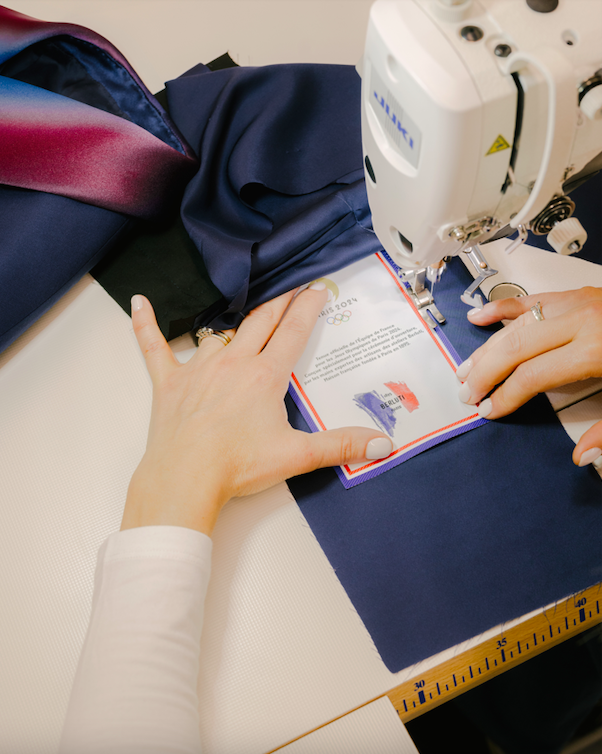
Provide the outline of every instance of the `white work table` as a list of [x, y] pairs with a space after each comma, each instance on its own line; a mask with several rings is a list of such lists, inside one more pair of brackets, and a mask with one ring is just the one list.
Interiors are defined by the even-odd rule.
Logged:
[[[130, 319], [91, 276], [85, 277], [0, 357], [0, 685], [0, 749], [38, 754], [55, 752], [79, 652], [87, 626], [96, 553], [102, 541], [119, 526], [129, 479], [144, 450], [152, 389], [132, 331]], [[214, 533], [213, 574], [207, 598], [199, 686], [202, 740], [206, 754], [264, 754], [363, 705], [441, 661], [444, 654], [392, 675], [384, 666], [369, 636], [285, 484], [264, 493], [227, 504]], [[40, 18], [84, 24], [106, 36], [126, 55], [153, 92], [197, 62], [207, 62], [227, 50], [242, 64], [300, 61], [355, 63], [361, 54], [370, 0], [118, 0], [14, 0], [9, 7]], [[370, 743], [379, 754], [414, 749], [389, 700], [385, 697], [291, 745], [291, 754], [339, 751], [362, 754]], [[496, 256], [494, 264], [512, 264], [512, 280], [531, 292], [602, 284], [602, 271], [582, 261], [547, 255], [553, 263], [542, 265], [540, 250], [521, 249], [506, 262]], [[600, 394], [562, 412], [574, 440], [602, 413]], [[188, 358], [194, 345], [188, 335], [172, 344], [180, 359]], [[575, 402], [571, 388], [554, 398], [556, 408]]]

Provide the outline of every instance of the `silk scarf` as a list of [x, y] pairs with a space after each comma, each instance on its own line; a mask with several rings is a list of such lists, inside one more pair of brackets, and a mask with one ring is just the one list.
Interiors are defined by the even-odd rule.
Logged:
[[169, 117], [114, 46], [95, 33], [76, 25], [41, 22], [0, 6], [0, 224], [2, 228], [2, 253], [0, 257], [0, 351], [19, 335], [105, 254], [133, 217], [157, 217], [196, 170], [197, 160]]

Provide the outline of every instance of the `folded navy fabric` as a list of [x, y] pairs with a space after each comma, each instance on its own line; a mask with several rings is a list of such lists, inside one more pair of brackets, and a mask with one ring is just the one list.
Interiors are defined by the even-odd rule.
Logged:
[[[544, 395], [539, 396], [514, 414], [445, 442], [362, 485], [345, 491], [333, 470], [323, 470], [289, 480], [290, 489], [390, 671], [395, 672], [502, 623], [597, 583], [602, 579], [602, 483], [594, 468], [576, 468], [570, 460], [573, 446]], [[490, 335], [491, 329], [473, 327], [466, 319], [466, 307], [458, 298], [471, 279], [459, 259], [454, 259], [436, 289], [437, 304], [448, 319], [443, 331], [464, 359]], [[308, 428], [291, 399], [287, 402], [291, 424], [303, 430]]]
[[132, 221], [127, 216], [61, 196], [0, 185], [0, 226], [2, 230], [0, 267], [0, 352], [10, 344], [41, 316], [107, 252]]
[[244, 314], [260, 303], [377, 251], [381, 247], [372, 229], [364, 182], [360, 127], [360, 78], [351, 66], [317, 65], [281, 65], [258, 68], [231, 68], [212, 72], [202, 64], [167, 85], [169, 110], [179, 129], [200, 157], [200, 170], [187, 186], [182, 203], [182, 221], [199, 251], [212, 282], [224, 298], [199, 316], [194, 324], [220, 328], [238, 326]]

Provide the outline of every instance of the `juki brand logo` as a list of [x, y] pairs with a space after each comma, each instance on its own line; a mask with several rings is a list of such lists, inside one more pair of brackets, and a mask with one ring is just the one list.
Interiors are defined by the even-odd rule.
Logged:
[[380, 96], [375, 89], [374, 92], [374, 97], [383, 109], [386, 115], [397, 129], [402, 135], [405, 141], [412, 150], [414, 147], [414, 141], [405, 128], [403, 128], [400, 120], [383, 96]]

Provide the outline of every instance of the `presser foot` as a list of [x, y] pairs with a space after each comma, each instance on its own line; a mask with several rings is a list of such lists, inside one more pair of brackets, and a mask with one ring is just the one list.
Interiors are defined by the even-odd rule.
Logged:
[[462, 302], [470, 306], [477, 308], [483, 308], [483, 297], [478, 293], [474, 293], [477, 289], [487, 278], [497, 274], [498, 271], [490, 267], [480, 251], [478, 245], [474, 245], [462, 250], [464, 251], [473, 266], [477, 274], [476, 278], [473, 282], [464, 292], [461, 296]]
[[410, 271], [399, 270], [399, 276], [403, 283], [406, 290], [423, 319], [431, 329], [435, 329], [439, 324], [444, 324], [446, 320], [434, 302], [432, 292], [425, 284], [426, 279], [431, 280], [431, 285], [434, 285], [435, 279], [439, 279], [442, 269], [435, 275], [430, 268], [422, 268], [417, 270], [408, 270]]

